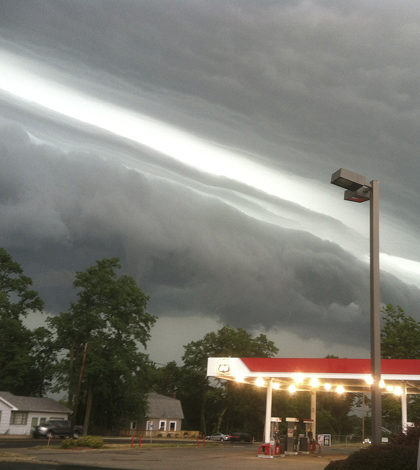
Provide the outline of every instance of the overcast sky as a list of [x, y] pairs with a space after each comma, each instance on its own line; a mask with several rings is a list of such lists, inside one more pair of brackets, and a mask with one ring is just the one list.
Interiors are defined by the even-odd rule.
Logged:
[[[184, 345], [228, 324], [266, 335], [276, 343], [280, 357], [322, 357], [330, 353], [343, 357], [369, 357], [369, 205], [344, 202], [342, 189], [330, 184], [331, 174], [342, 167], [380, 181], [381, 231], [381, 302], [401, 305], [409, 315], [420, 321], [419, 171], [420, 127], [420, 6], [418, 2], [351, 0], [322, 1], [222, 0], [0, 0], [0, 245], [9, 251], [33, 280], [51, 316], [67, 309], [76, 296], [72, 286], [75, 271], [83, 271], [101, 258], [119, 256], [125, 273], [132, 275], [151, 299], [147, 310], [158, 317], [148, 350], [152, 359], [162, 364], [181, 357]], [[32, 315], [31, 326], [43, 320]]]

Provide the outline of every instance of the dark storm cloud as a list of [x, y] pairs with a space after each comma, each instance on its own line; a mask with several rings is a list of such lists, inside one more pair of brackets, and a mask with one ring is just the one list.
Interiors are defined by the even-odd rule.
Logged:
[[[1, 28], [4, 46], [40, 63], [30, 65], [42, 74], [42, 62], [54, 68], [55, 78], [61, 82], [134, 109], [150, 113], [232, 146], [260, 155], [269, 167], [286, 169], [314, 179], [327, 180], [332, 168], [344, 166], [383, 182], [382, 203], [397, 225], [403, 226], [409, 240], [393, 246], [395, 255], [420, 260], [416, 241], [420, 216], [417, 200], [417, 181], [420, 116], [418, 79], [420, 59], [420, 8], [416, 3], [382, 2], [336, 2], [298, 1], [294, 2], [206, 1], [187, 0], [150, 2], [146, 1], [22, 1], [2, 3]], [[382, 240], [385, 251], [394, 242], [385, 235]], [[280, 144], [296, 150], [286, 154]]]
[[[344, 2], [335, 2], [334, 6], [316, 2], [170, 1], [147, 2], [143, 1], [120, 2], [91, 0], [85, 3], [74, 1], [7, 2], [2, 14], [4, 37], [38, 52], [69, 71], [76, 65], [86, 75], [69, 77], [84, 86], [93, 86], [86, 81], [100, 72], [108, 72], [101, 76], [105, 82], [122, 78], [133, 86], [149, 84], [154, 89], [171, 90], [221, 104], [243, 114], [271, 120], [273, 127], [280, 123], [292, 133], [309, 137], [324, 143], [326, 138], [337, 140], [345, 139], [348, 145], [363, 144], [364, 152], [373, 136], [376, 144], [391, 145], [397, 131], [406, 139], [417, 141], [415, 133], [418, 107], [417, 78], [419, 52], [417, 47], [419, 8], [414, 5], [396, 11], [392, 4], [373, 2], [351, 2], [351, 8]], [[398, 118], [404, 124], [395, 128], [392, 123]], [[130, 94], [135, 101], [135, 92]]]
[[[135, 276], [144, 290], [151, 296], [150, 310], [159, 316], [197, 314], [216, 317], [226, 323], [247, 328], [259, 327], [265, 329], [280, 327], [306, 338], [319, 338], [328, 343], [340, 342], [354, 346], [366, 344], [368, 327], [368, 270], [366, 265], [334, 244], [317, 238], [305, 232], [286, 229], [255, 220], [234, 209], [217, 197], [200, 193], [173, 180], [135, 171], [90, 153], [66, 153], [52, 146], [32, 142], [23, 128], [11, 124], [2, 127], [0, 134], [0, 186], [3, 190], [0, 195], [1, 244], [7, 247], [33, 278], [50, 311], [67, 310], [69, 300], [75, 297], [70, 285], [75, 270], [83, 270], [102, 257], [120, 256], [125, 270]], [[420, 299], [420, 290], [405, 285], [389, 274], [383, 277], [383, 299], [389, 297], [407, 307], [416, 305]], [[345, 338], [340, 335], [344, 325], [346, 329]]]
[[[381, 239], [383, 252], [419, 261], [418, 150], [420, 146], [419, 66], [420, 8], [416, 3], [366, 1], [295, 1], [103, 0], [18, 0], [0, 0], [0, 49], [18, 56], [28, 72], [20, 77], [27, 84], [30, 72], [95, 98], [162, 120], [224, 148], [234, 149], [274, 171], [303, 176], [318, 182], [323, 192], [332, 172], [343, 166], [381, 181]], [[161, 316], [198, 315], [210, 317], [241, 327], [282, 328], [306, 338], [319, 338], [328, 343], [367, 344], [369, 285], [367, 265], [329, 240], [337, 240], [361, 258], [360, 235], [334, 219], [228, 179], [206, 174], [141, 145], [0, 92], [0, 166], [0, 242], [21, 262], [54, 313], [67, 308], [75, 293], [70, 288], [75, 270], [83, 270], [102, 257], [121, 256], [125, 271], [135, 276], [151, 298], [150, 312]], [[382, 273], [382, 302], [400, 304], [416, 318], [419, 301], [419, 290], [386, 273]]]

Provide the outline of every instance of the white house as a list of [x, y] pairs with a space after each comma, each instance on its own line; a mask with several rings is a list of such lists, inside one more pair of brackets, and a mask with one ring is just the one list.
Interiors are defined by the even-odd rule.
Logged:
[[9, 392], [4, 392], [0, 391], [0, 434], [23, 435], [29, 435], [36, 426], [52, 419], [67, 419], [73, 411], [50, 398], [43, 398], [16, 396]]
[[184, 418], [181, 402], [177, 399], [153, 393], [147, 394], [147, 412], [145, 417], [137, 417], [137, 419], [127, 419], [123, 420], [123, 428], [119, 430], [121, 436], [130, 435], [139, 435], [165, 437], [176, 437], [182, 431], [182, 421]]
[[149, 393], [148, 396], [148, 410], [146, 418], [146, 422], [144, 428], [147, 431], [174, 432], [181, 431], [182, 425], [182, 421], [184, 418], [181, 402], [177, 399], [157, 394]]

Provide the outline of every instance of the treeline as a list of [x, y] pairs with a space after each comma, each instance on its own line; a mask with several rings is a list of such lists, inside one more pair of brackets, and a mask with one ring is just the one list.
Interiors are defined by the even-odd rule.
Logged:
[[[265, 390], [231, 382], [223, 383], [206, 376], [207, 358], [224, 356], [241, 357], [274, 357], [279, 349], [262, 334], [255, 338], [243, 329], [226, 326], [184, 346], [183, 365], [171, 362], [160, 368], [140, 351], [139, 344], [145, 346], [150, 338], [150, 331], [157, 318], [146, 312], [148, 298], [129, 275], [116, 276], [120, 265], [118, 258], [102, 259], [84, 272], [76, 272], [73, 285], [76, 290], [76, 301], [70, 304], [68, 311], [46, 319], [46, 326], [30, 329], [24, 325], [24, 319], [35, 312], [43, 312], [43, 301], [33, 289], [31, 279], [24, 275], [22, 268], [4, 249], [0, 249], [0, 389], [24, 396], [45, 396], [48, 392], [65, 393], [65, 404], [75, 411], [77, 422], [84, 423], [85, 429], [104, 429], [110, 431], [117, 428], [122, 417], [145, 416], [145, 393], [153, 392], [176, 397], [182, 401], [185, 417], [184, 428], [207, 434], [217, 431], [231, 432], [239, 430], [247, 431], [260, 438], [264, 427], [265, 405]], [[310, 416], [310, 394], [299, 393], [293, 396], [285, 392], [277, 392], [273, 400], [273, 414], [281, 416], [297, 416], [303, 418]], [[341, 417], [346, 415], [352, 403], [352, 397], [340, 398], [342, 411], [337, 412], [326, 399], [320, 418], [330, 430], [336, 423], [338, 431], [343, 426]]]
[[116, 270], [120, 268], [119, 260], [115, 258], [101, 260], [84, 272], [77, 272], [73, 285], [77, 292], [77, 302], [71, 303], [68, 311], [46, 319], [46, 326], [33, 329], [26, 327], [23, 320], [35, 312], [42, 312], [43, 302], [33, 289], [31, 279], [25, 276], [22, 269], [4, 249], [0, 249], [0, 389], [24, 396], [45, 396], [47, 392], [66, 392], [66, 404], [77, 413], [76, 420], [83, 420], [86, 430], [91, 425], [111, 430], [123, 416], [137, 415], [145, 409], [145, 394], [149, 388], [148, 378], [153, 367], [147, 355], [139, 351], [139, 344], [145, 346], [150, 337], [150, 330], [157, 318], [146, 312], [148, 298], [136, 284], [132, 277], [125, 275], [117, 277]]
[[[160, 368], [138, 347], [146, 345], [150, 338], [150, 331], [157, 318], [146, 311], [149, 298], [129, 275], [116, 275], [121, 266], [118, 258], [103, 259], [83, 272], [76, 272], [73, 285], [76, 290], [76, 301], [70, 304], [68, 311], [46, 319], [46, 326], [31, 329], [25, 326], [24, 319], [36, 312], [42, 312], [44, 305], [37, 292], [32, 289], [32, 281], [4, 249], [0, 247], [0, 389], [17, 395], [41, 397], [53, 392], [65, 394], [65, 404], [74, 410], [76, 421], [83, 424], [88, 431], [99, 429], [111, 432], [119, 427], [122, 417], [143, 417], [146, 412], [146, 393], [153, 392], [176, 397], [181, 400], [185, 414], [184, 429], [198, 430], [202, 433], [247, 431], [257, 438], [262, 438], [265, 413], [265, 389], [238, 383], [219, 381], [206, 377], [207, 357], [275, 357], [279, 349], [262, 334], [255, 338], [243, 329], [226, 326], [184, 346], [183, 364], [171, 362]], [[382, 350], [384, 357], [401, 358], [420, 358], [420, 324], [406, 315], [401, 308], [388, 305], [383, 310]], [[348, 415], [356, 401], [353, 394], [338, 395], [325, 392], [317, 392], [317, 428], [319, 432], [335, 434], [357, 433], [357, 427], [361, 427], [360, 419]], [[310, 418], [310, 394], [303, 392], [293, 394], [278, 390], [273, 397], [273, 416]], [[387, 396], [384, 400], [384, 417], [386, 425], [391, 426], [401, 421], [401, 409], [398, 400]], [[418, 402], [413, 395], [409, 403], [409, 419], [415, 421], [419, 410]]]

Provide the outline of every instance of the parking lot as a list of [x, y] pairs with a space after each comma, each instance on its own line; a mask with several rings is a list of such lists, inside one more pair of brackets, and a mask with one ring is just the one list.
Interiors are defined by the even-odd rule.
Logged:
[[90, 449], [76, 450], [59, 450], [9, 449], [16, 457], [6, 457], [8, 449], [3, 448], [0, 456], [1, 468], [7, 470], [39, 470], [41, 463], [45, 469], [52, 465], [58, 470], [94, 468], [111, 469], [182, 470], [195, 468], [201, 470], [228, 469], [248, 470], [278, 468], [289, 470], [323, 470], [330, 461], [347, 457], [349, 449], [330, 449], [320, 454], [316, 453], [300, 455], [289, 455], [282, 457], [278, 456], [274, 458], [258, 458], [258, 445], [218, 445], [216, 446], [182, 447], [131, 448], [115, 450], [111, 449], [97, 450]]

